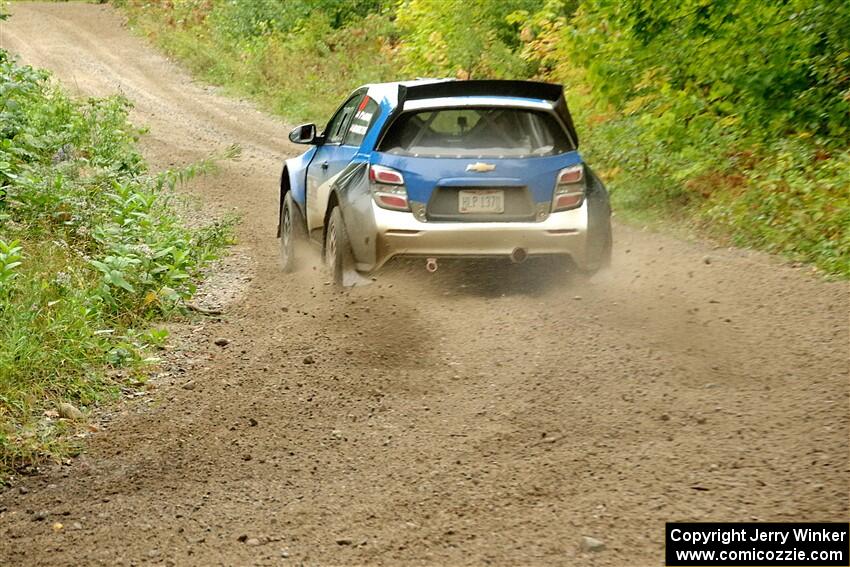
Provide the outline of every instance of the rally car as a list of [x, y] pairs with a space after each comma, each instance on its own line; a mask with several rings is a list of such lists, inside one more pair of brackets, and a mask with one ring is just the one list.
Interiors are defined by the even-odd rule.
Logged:
[[541, 82], [474, 80], [421, 80], [406, 82], [375, 84], [359, 87], [342, 104], [320, 133], [314, 123], [297, 126], [288, 136], [292, 142], [311, 146], [303, 155], [285, 161], [281, 178], [278, 234], [282, 269], [290, 272], [297, 267], [301, 248], [311, 243], [320, 247], [335, 284], [348, 285], [359, 274], [371, 274], [395, 257], [422, 257], [427, 271], [436, 271], [441, 258], [507, 258], [518, 263], [530, 257], [549, 257], [565, 260], [578, 271], [594, 272], [609, 263], [612, 244], [609, 197], [606, 188], [578, 153], [578, 139], [561, 86]]

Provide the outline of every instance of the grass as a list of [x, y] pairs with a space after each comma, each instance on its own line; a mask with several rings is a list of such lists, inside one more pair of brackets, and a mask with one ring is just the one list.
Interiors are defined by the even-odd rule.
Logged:
[[393, 63], [394, 52], [387, 38], [391, 33], [391, 24], [385, 16], [374, 14], [361, 20], [356, 30], [348, 28], [333, 29], [328, 21], [317, 15], [302, 24], [297, 34], [277, 33], [256, 38], [248, 38], [235, 42], [208, 25], [193, 2], [181, 2], [168, 9], [130, 1], [123, 3], [134, 28], [170, 56], [180, 60], [192, 73], [210, 83], [224, 88], [228, 94], [253, 98], [271, 112], [284, 116], [291, 122], [314, 121], [318, 123], [328, 119], [344, 98], [358, 85], [397, 79], [397, 68]]
[[[850, 154], [850, 150], [832, 149], [816, 141], [796, 137], [768, 143], [755, 141], [739, 134], [728, 138], [688, 134], [686, 148], [678, 149], [666, 144], [650, 147], [650, 137], [642, 134], [633, 117], [616, 116], [594, 126], [593, 137], [586, 137], [584, 151], [592, 163], [603, 164], [602, 175], [611, 191], [613, 207], [628, 221], [656, 226], [687, 227], [692, 232], [725, 243], [764, 250], [795, 261], [812, 263], [828, 277], [850, 278]], [[701, 170], [690, 171], [696, 164]]]
[[[76, 450], [75, 434], [86, 428], [85, 420], [71, 414], [63, 404], [71, 404], [84, 414], [125, 387], [140, 386], [155, 360], [152, 355], [168, 334], [159, 327], [161, 321], [181, 313], [183, 302], [191, 297], [204, 266], [221, 254], [231, 239], [233, 220], [214, 222], [200, 228], [188, 228], [174, 209], [175, 186], [214, 169], [215, 157], [183, 170], [151, 174], [135, 146], [141, 132], [126, 121], [130, 103], [121, 98], [73, 100], [51, 82], [48, 73], [15, 64], [0, 50], [0, 320], [0, 481], [47, 458], [60, 458]], [[231, 148], [216, 158], [232, 157], [237, 151]]]

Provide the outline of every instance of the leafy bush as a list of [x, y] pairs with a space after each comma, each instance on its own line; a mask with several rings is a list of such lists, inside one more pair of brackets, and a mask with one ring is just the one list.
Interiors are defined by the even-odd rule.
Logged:
[[540, 62], [548, 78], [568, 84], [578, 119], [582, 123], [584, 151], [605, 172], [617, 208], [631, 217], [673, 216], [700, 221], [705, 229], [718, 236], [812, 262], [831, 272], [850, 276], [850, 243], [846, 237], [850, 207], [846, 168], [850, 138], [850, 37], [844, 32], [850, 25], [850, 8], [847, 4], [801, 0], [779, 3], [761, 3], [748, 0], [708, 3], [697, 0], [673, 3], [661, 0], [613, 2], [603, 0], [583, 0], [568, 17], [563, 15], [561, 2], [550, 1], [544, 9], [521, 18], [530, 39], [522, 55]]
[[248, 39], [275, 34], [287, 34], [296, 30], [311, 19], [318, 18], [326, 20], [331, 29], [339, 29], [368, 15], [380, 12], [393, 2], [386, 0], [290, 0], [283, 2], [276, 0], [253, 0], [249, 2], [237, 0], [230, 0], [214, 4], [209, 16], [213, 27], [229, 40], [238, 43]]
[[179, 309], [181, 301], [192, 296], [201, 267], [218, 255], [229, 238], [229, 223], [216, 223], [197, 230], [188, 230], [169, 206], [174, 184], [192, 174], [210, 169], [209, 162], [185, 171], [150, 175], [135, 146], [139, 132], [127, 123], [128, 102], [119, 97], [74, 101], [50, 84], [47, 73], [16, 65], [0, 50], [0, 186], [3, 192], [0, 201], [0, 475], [53, 451], [69, 450], [59, 433], [70, 428], [70, 422], [59, 421], [51, 407], [63, 400], [87, 406], [118, 390], [114, 372], [126, 367], [128, 377], [142, 371], [148, 357], [148, 344], [159, 334], [135, 330]]
[[515, 50], [520, 43], [519, 28], [508, 16], [517, 11], [531, 9], [539, 4], [536, 0], [508, 0], [497, 2], [489, 0], [405, 0], [398, 5], [397, 22], [403, 38], [400, 49], [404, 64], [403, 70], [410, 75], [445, 76], [464, 78], [509, 78], [528, 76], [534, 73], [534, 65], [527, 60], [523, 60]]

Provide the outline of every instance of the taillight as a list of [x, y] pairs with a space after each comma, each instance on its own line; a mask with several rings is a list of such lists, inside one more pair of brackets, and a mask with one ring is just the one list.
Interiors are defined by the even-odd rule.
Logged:
[[395, 210], [406, 211], [410, 211], [403, 175], [399, 172], [395, 170], [384, 166], [376, 165], [370, 165], [369, 174], [373, 196], [377, 205], [383, 208]]
[[575, 208], [582, 204], [585, 194], [584, 165], [577, 165], [562, 170], [558, 173], [553, 202], [553, 212], [567, 210]]
[[574, 166], [560, 171], [558, 177], [558, 185], [565, 185], [577, 183], [583, 181], [583, 166], [579, 165], [580, 166]]
[[374, 182], [383, 184], [400, 185], [404, 185], [404, 179], [401, 173], [393, 169], [378, 165], [372, 165], [370, 168], [370, 179]]

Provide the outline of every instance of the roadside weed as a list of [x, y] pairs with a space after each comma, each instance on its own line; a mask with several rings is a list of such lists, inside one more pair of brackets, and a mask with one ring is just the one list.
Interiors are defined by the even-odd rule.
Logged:
[[186, 168], [150, 174], [135, 145], [141, 131], [128, 123], [129, 102], [121, 97], [73, 101], [50, 82], [47, 73], [15, 64], [0, 50], [0, 303], [0, 479], [49, 455], [58, 457], [75, 451], [72, 434], [84, 425], [58, 415], [58, 403], [67, 401], [85, 411], [120, 392], [122, 386], [142, 384], [157, 350], [169, 335], [154, 322], [181, 311], [183, 301], [192, 296], [204, 265], [218, 257], [232, 238], [232, 218], [189, 228], [173, 209], [174, 188], [215, 170], [216, 161], [237, 156], [237, 146]]

